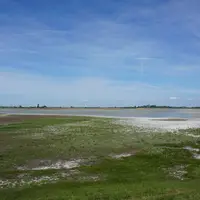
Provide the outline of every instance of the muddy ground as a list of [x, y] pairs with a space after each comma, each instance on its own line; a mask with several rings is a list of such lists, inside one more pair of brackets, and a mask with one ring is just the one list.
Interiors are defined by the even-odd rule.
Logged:
[[[54, 115], [0, 115], [0, 124], [4, 124], [19, 123], [24, 121], [25, 120], [37, 119], [44, 118], [48, 118], [57, 117]], [[65, 118], [68, 116], [59, 116], [59, 118]]]

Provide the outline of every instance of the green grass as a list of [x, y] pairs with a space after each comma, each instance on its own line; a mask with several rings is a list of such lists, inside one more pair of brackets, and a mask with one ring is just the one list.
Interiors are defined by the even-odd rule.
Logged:
[[[121, 200], [125, 199], [132, 200], [186, 200], [184, 199], [195, 200], [200, 199], [200, 193], [199, 189], [200, 181], [200, 160], [194, 159], [193, 153], [182, 148], [188, 146], [200, 148], [200, 141], [198, 137], [191, 137], [186, 134], [191, 134], [200, 135], [200, 129], [192, 129], [185, 131], [181, 131], [177, 134], [166, 132], [167, 133], [149, 132], [133, 127], [124, 126], [114, 123], [114, 119], [95, 118], [87, 117], [69, 117], [65, 118], [53, 117], [22, 121], [24, 122], [5, 125], [0, 125], [0, 180], [6, 180], [17, 185], [10, 187], [5, 187], [0, 190], [0, 199], [3, 200], [63, 200], [83, 200]], [[78, 168], [74, 169], [53, 169], [32, 171], [32, 163], [41, 160], [50, 160], [53, 162], [60, 160], [68, 160], [83, 158], [88, 161]], [[56, 181], [43, 182], [27, 184], [30, 180], [43, 177], [57, 177]], [[133, 156], [120, 159], [114, 159], [109, 156], [111, 154], [125, 153], [123, 152], [136, 152]], [[25, 170], [19, 170], [18, 166], [27, 166]], [[23, 184], [17, 184], [23, 179]], [[63, 173], [68, 174], [67, 176], [62, 176]], [[90, 177], [98, 177], [95, 180]]]
[[16, 123], [7, 125], [1, 125], [0, 127], [0, 131], [18, 130], [22, 129], [31, 128], [40, 128], [45, 126], [46, 125], [54, 125], [66, 123], [74, 123], [79, 122], [86, 121], [91, 118], [87, 117], [68, 117], [67, 119], [65, 118], [53, 117], [51, 118], [44, 118], [24, 120], [24, 121], [20, 123]]

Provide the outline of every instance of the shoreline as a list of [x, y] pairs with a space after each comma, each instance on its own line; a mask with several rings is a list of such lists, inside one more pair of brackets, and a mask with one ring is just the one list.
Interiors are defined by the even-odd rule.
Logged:
[[195, 121], [200, 121], [200, 118], [195, 118], [177, 117], [141, 117], [137, 117], [133, 116], [131, 117], [113, 116], [104, 115], [82, 114], [66, 114], [48, 113], [0, 113], [0, 117], [9, 116], [44, 116], [53, 117], [55, 116], [60, 117], [58, 116], [66, 117], [70, 116], [71, 117], [90, 117], [105, 118], [122, 119], [136, 119], [134, 120], [141, 119], [145, 120], [160, 121]]
[[26, 109], [31, 110], [172, 110], [176, 109], [175, 110], [179, 109], [184, 110], [200, 110], [200, 107], [151, 107], [153, 108], [149, 107], [48, 107], [44, 108], [28, 107], [21, 107], [23, 108], [17, 107], [0, 107], [0, 111], [1, 109], [3, 110], [5, 109], [28, 110]]
[[161, 118], [155, 117], [156, 118], [148, 117], [123, 117], [96, 115], [88, 115], [60, 114], [44, 114], [46, 113], [40, 114], [19, 113], [17, 114], [0, 114], [0, 119], [11, 118], [14, 117], [26, 119], [32, 118], [43, 117], [61, 117], [65, 118], [70, 117], [89, 117], [110, 119], [117, 120], [117, 124], [118, 123], [122, 125], [136, 127], [152, 131], [152, 130], [157, 131], [157, 130], [166, 131], [174, 131], [190, 129], [195, 128], [200, 128], [200, 118], [176, 118], [170, 117], [172, 118], [166, 117]]
[[[73, 117], [71, 116], [78, 117], [94, 117], [105, 118], [122, 119], [143, 119], [155, 121], [186, 121], [191, 120], [190, 118], [186, 118], [168, 117], [133, 117], [135, 116], [131, 117], [113, 116], [102, 115], [84, 114], [62, 114], [44, 113], [0, 113], [0, 117], [3, 116], [18, 116], [16, 115], [23, 116], [48, 116], [48, 117], [52, 116], [52, 117], [56, 116], [69, 117], [67, 116]], [[194, 119], [200, 119], [200, 118], [191, 118]]]

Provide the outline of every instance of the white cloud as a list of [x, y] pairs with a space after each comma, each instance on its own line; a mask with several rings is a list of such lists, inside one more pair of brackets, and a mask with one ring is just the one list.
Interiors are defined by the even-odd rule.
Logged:
[[[198, 43], [194, 38], [188, 37], [195, 34], [197, 37], [200, 32], [199, 26], [199, 13], [198, 6], [194, 6], [197, 0], [186, 0], [180, 1], [172, 0], [165, 3], [158, 3], [154, 6], [150, 7], [138, 4], [136, 6], [130, 1], [125, 3], [117, 9], [113, 8], [114, 14], [104, 17], [95, 13], [83, 11], [86, 15], [81, 18], [73, 16], [67, 17], [61, 14], [53, 19], [52, 22], [58, 22], [57, 25], [44, 23], [42, 18], [35, 14], [26, 16], [16, 14], [10, 15], [0, 16], [3, 22], [8, 25], [0, 27], [0, 70], [2, 71], [3, 67], [16, 67], [17, 71], [7, 70], [0, 73], [0, 99], [2, 103], [17, 102], [28, 102], [34, 104], [40, 102], [52, 104], [77, 105], [83, 102], [86, 98], [89, 103], [101, 105], [107, 104], [111, 105], [124, 104], [167, 104], [177, 102], [172, 100], [180, 99], [182, 104], [188, 104], [188, 96], [194, 98], [200, 94], [199, 89], [184, 87], [187, 85], [187, 81], [191, 83], [195, 79], [182, 80], [179, 74], [184, 74], [189, 76], [198, 74], [200, 69], [199, 48]], [[145, 83], [145, 80], [157, 82], [157, 78], [163, 80], [159, 83], [159, 87], [152, 84]], [[69, 30], [59, 30], [55, 27], [65, 27], [70, 23]], [[74, 75], [82, 78], [72, 76], [69, 72], [74, 70], [82, 73]], [[44, 76], [34, 75], [34, 71], [38, 73], [43, 69]], [[168, 79], [167, 74], [176, 76], [176, 80]], [[63, 77], [56, 77], [56, 72], [63, 72]], [[25, 68], [27, 73], [19, 71]], [[176, 86], [166, 86], [169, 84]], [[133, 81], [125, 80], [126, 78]], [[174, 97], [175, 93], [178, 97]]]
[[[6, 72], [0, 72], [0, 87], [1, 95], [0, 93], [1, 104], [31, 104], [35, 105], [36, 103], [51, 105], [72, 105], [76, 106], [85, 104], [87, 99], [87, 106], [93, 106], [98, 105], [102, 106], [129, 105], [158, 104], [170, 104], [170, 100], [180, 99], [176, 97], [171, 96], [169, 101], [169, 96], [175, 93], [185, 97], [189, 95], [191, 91], [178, 88], [160, 87], [139, 82], [129, 81], [117, 81], [109, 79], [101, 78], [88, 77], [72, 79], [71, 80], [58, 77], [49, 77], [36, 75], [32, 75], [21, 72], [22, 73]], [[199, 95], [200, 91], [192, 91], [194, 95]], [[187, 103], [187, 97], [186, 101], [180, 102], [184, 104]]]
[[175, 100], [180, 99], [180, 97], [170, 97], [170, 100]]
[[[131, 69], [138, 73], [142, 73], [145, 66], [145, 75], [153, 71], [157, 74], [162, 74], [166, 71], [177, 76], [180, 72], [187, 74], [186, 67], [182, 67], [174, 68], [175, 64], [168, 63], [167, 59], [167, 55], [173, 55], [175, 50], [178, 57], [182, 52], [181, 44], [175, 45], [177, 49], [173, 50], [174, 46], [172, 42], [165, 39], [165, 28], [172, 30], [170, 32], [182, 34], [180, 26], [190, 30], [188, 27], [189, 17], [192, 16], [193, 27], [197, 23], [194, 19], [194, 15], [198, 13], [194, 3], [198, 1], [190, 1], [185, 0], [183, 1], [171, 1], [164, 3], [157, 3], [154, 8], [143, 5], [131, 3], [126, 1], [122, 6], [116, 9], [116, 2], [112, 2], [114, 14], [106, 17], [90, 12], [83, 11], [86, 17], [90, 16], [88, 19], [72, 16], [68, 18], [63, 14], [54, 20], [62, 19], [68, 21], [63, 24], [74, 24], [73, 28], [66, 30], [59, 30], [44, 23], [40, 17], [35, 17], [30, 15], [25, 17], [13, 16], [2, 18], [5, 22], [11, 19], [16, 19], [16, 25], [9, 22], [10, 26], [3, 27], [0, 36], [1, 41], [0, 46], [0, 50], [2, 54], [2, 59], [8, 66], [18, 64], [26, 65], [27, 62], [32, 63], [31, 68], [36, 66], [43, 67], [54, 63], [54, 67], [67, 69], [75, 67], [92, 71], [96, 69], [107, 70], [108, 68], [113, 70], [122, 71]], [[148, 21], [149, 25], [145, 26], [140, 22], [144, 21]], [[196, 63], [200, 63], [198, 56], [197, 57]], [[183, 18], [187, 23], [183, 24]], [[130, 22], [133, 18], [135, 23]], [[174, 36], [171, 33], [169, 38]], [[17, 7], [21, 7], [19, 2]], [[158, 32], [158, 37], [154, 36]], [[59, 21], [60, 25], [64, 25]], [[188, 55], [183, 58], [188, 58]], [[190, 62], [187, 67], [190, 67]], [[175, 22], [177, 26], [173, 25]], [[192, 12], [193, 8], [195, 12]], [[189, 6], [190, 10], [187, 9]]]

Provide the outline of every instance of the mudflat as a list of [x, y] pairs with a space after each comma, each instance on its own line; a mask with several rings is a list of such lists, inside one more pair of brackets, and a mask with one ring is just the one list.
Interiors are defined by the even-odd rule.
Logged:
[[[17, 123], [22, 122], [26, 120], [36, 119], [47, 118], [45, 119], [55, 117], [55, 115], [9, 115], [3, 114], [1, 115], [0, 116], [0, 124], [4, 124]], [[59, 116], [59, 118], [65, 118], [68, 116]]]

